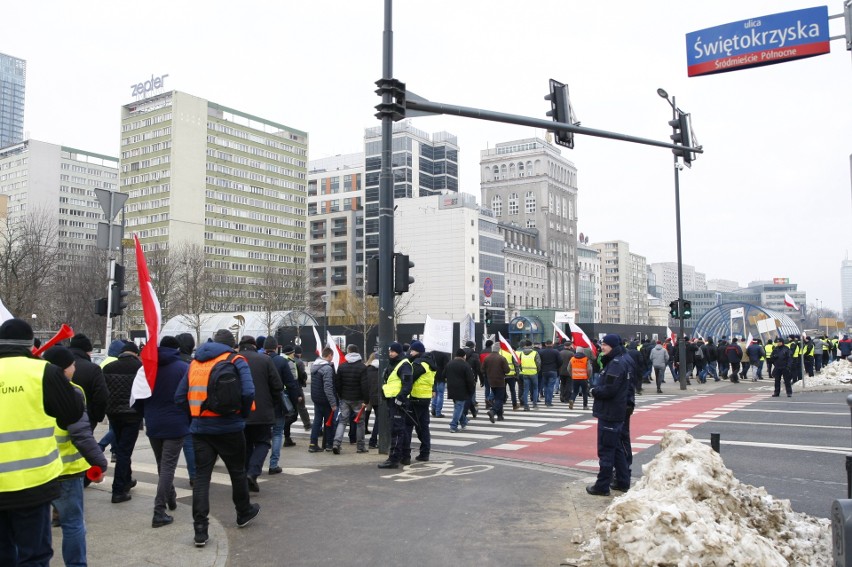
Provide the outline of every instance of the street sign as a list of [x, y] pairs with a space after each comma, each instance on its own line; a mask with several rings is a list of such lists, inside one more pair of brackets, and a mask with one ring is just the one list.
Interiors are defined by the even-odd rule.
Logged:
[[493, 304], [492, 303], [490, 298], [484, 298], [482, 301], [482, 305], [485, 307], [489, 307]]
[[763, 16], [721, 25], [686, 34], [688, 77], [706, 75], [778, 63], [830, 53], [827, 6], [811, 8]]
[[97, 198], [106, 216], [108, 221], [112, 221], [123, 207], [129, 196], [128, 194], [106, 190], [101, 188], [95, 188], [94, 191]]
[[[491, 298], [493, 291], [493, 282], [490, 277], [486, 277], [483, 284], [483, 293], [486, 298]], [[489, 304], [490, 306], [490, 301]]]
[[110, 228], [110, 223], [102, 221], [98, 223], [96, 243], [97, 249], [104, 250], [120, 250], [123, 237], [123, 227], [117, 224], [113, 224], [112, 237], [112, 247], [109, 246]]
[[574, 323], [574, 312], [554, 312], [554, 322], [559, 323]]

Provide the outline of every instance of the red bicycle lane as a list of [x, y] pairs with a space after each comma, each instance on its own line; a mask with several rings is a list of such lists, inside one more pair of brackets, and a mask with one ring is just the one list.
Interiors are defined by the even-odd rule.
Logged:
[[[766, 398], [768, 394], [705, 394], [686, 397], [676, 397], [638, 406], [631, 419], [631, 442], [634, 455], [658, 443], [666, 430], [688, 430]], [[510, 442], [477, 451], [476, 454], [584, 469], [597, 470], [597, 419], [591, 418]]]

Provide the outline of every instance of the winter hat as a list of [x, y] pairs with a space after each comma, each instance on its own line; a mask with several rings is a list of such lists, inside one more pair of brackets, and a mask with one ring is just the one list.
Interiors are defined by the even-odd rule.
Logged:
[[775, 342], [778, 342], [783, 343], [784, 341], [784, 339], [780, 336], [779, 336], [775, 338]]
[[258, 336], [256, 339], [255, 344], [260, 348], [265, 348], [264, 346], [266, 338], [266, 336]]
[[620, 337], [615, 334], [608, 334], [603, 337], [602, 342], [608, 345], [612, 348], [617, 348], [615, 347], [621, 346], [622, 342]]
[[175, 349], [180, 349], [180, 344], [176, 337], [172, 336], [164, 336], [160, 342], [160, 346], [163, 347]]
[[468, 341], [465, 343], [465, 347], [471, 348], [475, 348], [475, 342], [473, 341]]
[[195, 339], [192, 334], [186, 333], [181, 333], [176, 336], [176, 338], [180, 344], [180, 349], [181, 353], [191, 355], [195, 347]]
[[[286, 355], [291, 353], [295, 354], [296, 350], [293, 345], [289, 344], [282, 347], [282, 354]], [[264, 347], [267, 349], [270, 347]], [[268, 342], [269, 338], [267, 338]]]
[[109, 345], [107, 354], [111, 357], [117, 357], [124, 345], [124, 341], [121, 339], [114, 339]]
[[396, 354], [401, 354], [404, 352], [403, 347], [400, 343], [396, 342], [392, 342], [389, 346], [389, 350], [398, 353]]
[[229, 330], [225, 329], [220, 329], [216, 331], [213, 337], [213, 342], [224, 344], [233, 348], [236, 346], [236, 341], [233, 334]]
[[4, 322], [0, 327], [0, 344], [23, 346], [32, 346], [34, 336], [32, 328], [26, 321], [17, 318], [13, 318]]
[[278, 346], [278, 343], [274, 336], [270, 336], [265, 338], [263, 345], [264, 350], [273, 351], [277, 350]]
[[138, 355], [140, 352], [139, 347], [134, 342], [130, 341], [126, 341], [121, 351], [123, 353], [129, 352]]
[[84, 334], [76, 334], [71, 338], [70, 343], [70, 348], [75, 348], [87, 353], [93, 351], [93, 346], [91, 340]]
[[43, 358], [49, 362], [63, 369], [63, 370], [71, 366], [75, 362], [75, 358], [72, 352], [63, 346], [58, 345], [50, 348], [43, 353]]
[[296, 345], [293, 351], [295, 353], [293, 354], [300, 355], [303, 353], [302, 347], [297, 345], [297, 347]]
[[425, 347], [421, 341], [415, 340], [410, 344], [409, 351], [415, 351], [421, 354], [425, 353], [426, 351]]
[[257, 343], [254, 337], [249, 335], [243, 335], [240, 340], [239, 343], [240, 346], [247, 345], [257, 346]]

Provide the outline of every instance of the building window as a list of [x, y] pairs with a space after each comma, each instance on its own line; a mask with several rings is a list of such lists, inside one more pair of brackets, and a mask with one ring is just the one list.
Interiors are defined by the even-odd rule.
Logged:
[[498, 217], [502, 215], [502, 199], [499, 195], [495, 195], [492, 199], [491, 203], [491, 207], [494, 215]]
[[536, 207], [536, 199], [534, 193], [530, 191], [526, 193], [525, 202], [525, 210], [527, 214], [534, 214]]
[[527, 219], [526, 224], [526, 228], [536, 228], [535, 221], [535, 219]]
[[515, 193], [511, 193], [508, 198], [508, 215], [518, 215], [519, 211], [518, 195]]

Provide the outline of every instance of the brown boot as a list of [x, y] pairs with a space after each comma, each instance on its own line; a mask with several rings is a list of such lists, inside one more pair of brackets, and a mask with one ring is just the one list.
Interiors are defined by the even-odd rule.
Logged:
[[513, 411], [517, 411], [519, 409], [519, 405], [518, 403], [514, 403], [513, 406]]

